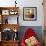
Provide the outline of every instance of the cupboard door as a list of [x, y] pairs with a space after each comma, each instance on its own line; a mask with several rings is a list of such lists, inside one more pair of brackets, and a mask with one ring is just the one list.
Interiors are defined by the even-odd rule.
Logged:
[[0, 16], [0, 25], [1, 23], [1, 14]]

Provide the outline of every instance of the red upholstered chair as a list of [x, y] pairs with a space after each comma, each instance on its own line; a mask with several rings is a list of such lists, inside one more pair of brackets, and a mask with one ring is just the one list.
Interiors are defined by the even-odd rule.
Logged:
[[[27, 29], [27, 31], [25, 32], [24, 37], [22, 38], [21, 46], [41, 46], [40, 42], [38, 41], [36, 33], [34, 31], [32, 28]], [[36, 40], [37, 41], [35, 45], [27, 45], [28, 44], [27, 39], [30, 41], [29, 39], [31, 38], [31, 41], [33, 38], [32, 37], [36, 38]], [[32, 43], [30, 42], [30, 44]], [[25, 41], [26, 41], [26, 42]], [[27, 43], [26, 43], [27, 42]]]

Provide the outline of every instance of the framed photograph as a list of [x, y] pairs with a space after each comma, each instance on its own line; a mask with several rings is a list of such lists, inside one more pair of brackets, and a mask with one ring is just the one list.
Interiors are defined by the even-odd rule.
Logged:
[[10, 15], [14, 15], [14, 10], [10, 10], [9, 14], [10, 12]]
[[10, 10], [9, 14], [12, 15], [16, 15], [17, 13], [18, 12], [14, 10]]
[[35, 7], [23, 7], [23, 20], [26, 21], [36, 21], [37, 19], [37, 8]]
[[9, 15], [9, 10], [2, 10], [2, 15]]

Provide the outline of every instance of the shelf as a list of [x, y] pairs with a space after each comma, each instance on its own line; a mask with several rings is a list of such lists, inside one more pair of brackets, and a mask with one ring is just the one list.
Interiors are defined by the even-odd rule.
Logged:
[[17, 41], [13, 42], [14, 41], [10, 42], [2, 42], [3, 46], [18, 46], [18, 42]]
[[16, 41], [4, 41], [6, 42], [2, 41], [0, 42], [0, 46], [18, 46], [18, 43], [20, 42]]
[[[14, 41], [10, 40], [11, 41], [3, 41], [4, 43], [13, 43], [14, 42], [15, 43], [20, 41], [18, 40]], [[2, 42], [2, 41], [1, 41], [1, 42]]]
[[0, 7], [0, 14], [3, 15], [18, 15], [19, 9], [19, 7]]
[[[19, 7], [0, 7], [0, 31], [1, 33], [0, 34], [1, 39], [0, 39], [0, 46], [18, 46], [18, 42], [20, 41], [17, 38], [18, 38], [18, 35], [17, 34], [18, 34], [18, 31], [19, 31], [20, 27], [18, 23]], [[10, 33], [8, 32], [8, 34], [6, 32], [8, 38], [6, 38], [6, 42], [5, 39], [3, 39], [4, 37], [1, 36], [5, 36], [6, 37], [4, 34], [4, 29], [5, 31], [10, 31], [8, 29], [10, 29], [11, 32]], [[13, 31], [14, 33], [13, 34], [10, 34]], [[8, 42], [7, 39], [10, 39]], [[14, 41], [14, 37], [15, 37], [15, 41]], [[15, 37], [15, 34], [16, 34], [16, 37]], [[12, 37], [12, 35], [14, 36]], [[14, 21], [14, 24], [13, 21]], [[16, 39], [17, 39], [17, 42]], [[11, 36], [9, 37], [9, 36]], [[6, 29], [7, 29], [7, 30]], [[16, 33], [17, 33], [17, 34]], [[11, 38], [11, 39], [10, 38]]]
[[8, 28], [13, 29], [11, 30], [17, 29], [18, 32], [20, 28], [19, 24], [14, 25], [16, 24], [2, 24], [0, 25], [1, 29], [2, 30], [6, 28]]
[[[18, 20], [19, 12], [19, 7], [0, 7], [0, 24], [18, 24]], [[10, 17], [10, 18], [9, 19], [9, 17]], [[14, 17], [14, 18], [13, 19], [13, 17]]]

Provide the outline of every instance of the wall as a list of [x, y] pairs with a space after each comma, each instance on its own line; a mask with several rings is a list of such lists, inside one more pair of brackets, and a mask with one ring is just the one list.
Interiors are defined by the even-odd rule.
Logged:
[[27, 30], [28, 28], [32, 28], [35, 33], [36, 33], [38, 38], [41, 43], [43, 43], [43, 36], [44, 38], [42, 28], [41, 26], [21, 26], [21, 28], [19, 32], [19, 38], [21, 43], [22, 37], [23, 39], [24, 34]]
[[[43, 16], [44, 18], [43, 13], [43, 9], [42, 2], [44, 1], [40, 0], [32, 0], [34, 1], [30, 0], [17, 0], [17, 1], [19, 8], [19, 16], [20, 14], [19, 19], [19, 24], [22, 26], [43, 26], [44, 22], [43, 24], [43, 18], [44, 20]], [[23, 18], [23, 7], [37, 7], [37, 21], [24, 21]], [[6, 6], [4, 7], [15, 6], [15, 5], [14, 1], [16, 0], [8, 0], [10, 1], [6, 0], [0, 0], [0, 6], [2, 7]], [[26, 24], [25, 25], [25, 23], [26, 23]]]
[[[43, 11], [42, 0], [32, 0], [34, 1], [30, 0], [25, 0], [21, 2], [21, 7], [20, 5], [21, 8], [19, 9], [22, 9], [20, 12], [20, 15], [21, 17], [18, 19], [21, 20], [20, 22], [22, 26], [43, 26]], [[37, 21], [29, 21], [27, 22], [28, 21], [23, 21], [23, 17], [22, 17], [23, 14], [23, 7], [37, 7]], [[23, 5], [22, 6], [22, 4], [23, 4]]]

